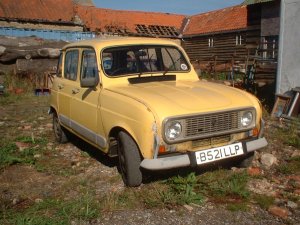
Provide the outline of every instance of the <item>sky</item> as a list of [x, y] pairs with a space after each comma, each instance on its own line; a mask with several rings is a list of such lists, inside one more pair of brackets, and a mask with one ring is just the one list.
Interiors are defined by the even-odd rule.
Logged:
[[142, 11], [159, 12], [180, 14], [187, 15], [192, 15], [228, 7], [235, 5], [241, 4], [244, 0], [93, 0], [96, 7], [101, 8], [105, 8], [125, 10], [135, 10]]

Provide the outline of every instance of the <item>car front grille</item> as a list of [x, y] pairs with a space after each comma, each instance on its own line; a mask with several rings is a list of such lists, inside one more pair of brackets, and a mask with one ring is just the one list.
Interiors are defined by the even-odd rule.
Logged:
[[[199, 140], [207, 138], [216, 137], [237, 133], [249, 130], [255, 128], [256, 117], [256, 113], [254, 108], [243, 108], [239, 109], [225, 111], [221, 111], [212, 113], [206, 112], [208, 113], [188, 115], [180, 117], [174, 117], [165, 119], [163, 125], [163, 129], [165, 133], [167, 128], [174, 120], [182, 125], [182, 131], [180, 135], [177, 139], [173, 140], [168, 140], [164, 132], [163, 133], [165, 141], [169, 144], [183, 142], [181, 141]], [[249, 111], [253, 114], [253, 119], [251, 123], [247, 126], [243, 126], [241, 120], [243, 115]]]
[[219, 133], [239, 129], [240, 123], [239, 124], [240, 119], [239, 112], [237, 111], [232, 111], [230, 112], [224, 112], [216, 114], [213, 114], [201, 115], [189, 118], [186, 118], [185, 123], [186, 124], [185, 129], [185, 137], [190, 138], [188, 137], [199, 136], [208, 136], [211, 134]]

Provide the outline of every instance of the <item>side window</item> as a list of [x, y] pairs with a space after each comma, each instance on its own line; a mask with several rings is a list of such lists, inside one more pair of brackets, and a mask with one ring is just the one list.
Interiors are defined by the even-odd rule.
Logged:
[[61, 53], [58, 61], [58, 62], [56, 74], [57, 77], [62, 77], [62, 55]]
[[98, 76], [98, 70], [96, 56], [95, 51], [91, 50], [84, 50], [82, 54], [81, 74], [81, 79], [90, 78], [92, 78]]
[[79, 54], [78, 50], [69, 50], [71, 51], [67, 51], [65, 56], [64, 73], [64, 77], [67, 79], [72, 80], [76, 80], [77, 78], [78, 59]]
[[103, 63], [102, 61], [104, 69], [106, 71], [108, 71], [112, 69], [113, 60], [113, 57], [111, 53], [104, 53], [102, 57], [103, 57]]

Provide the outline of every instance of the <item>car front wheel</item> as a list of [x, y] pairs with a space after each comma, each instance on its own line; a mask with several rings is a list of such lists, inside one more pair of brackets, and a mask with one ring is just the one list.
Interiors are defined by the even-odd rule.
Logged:
[[133, 187], [139, 186], [142, 182], [142, 173], [140, 169], [141, 157], [137, 145], [133, 139], [126, 133], [122, 131], [121, 131], [118, 136], [118, 153], [120, 170], [122, 177], [123, 181], [126, 186]]

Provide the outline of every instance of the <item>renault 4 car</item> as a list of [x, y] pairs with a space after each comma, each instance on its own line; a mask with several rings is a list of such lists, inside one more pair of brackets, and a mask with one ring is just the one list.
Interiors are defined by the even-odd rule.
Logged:
[[55, 137], [58, 142], [66, 142], [70, 132], [76, 135], [111, 157], [118, 157], [120, 169], [124, 183], [128, 186], [139, 186], [142, 182], [143, 175], [142, 170], [164, 170], [174, 168], [189, 167], [213, 164], [225, 161], [232, 162], [236, 161], [241, 165], [247, 165], [251, 160], [255, 150], [265, 147], [267, 142], [263, 135], [262, 109], [258, 99], [246, 92], [232, 87], [200, 80], [199, 79], [184, 50], [177, 44], [172, 41], [153, 38], [132, 38], [97, 39], [68, 44], [62, 50], [57, 72], [51, 91], [50, 112], [53, 116], [53, 125]]

